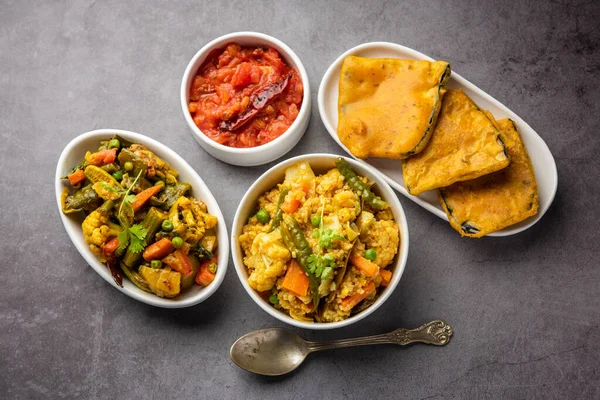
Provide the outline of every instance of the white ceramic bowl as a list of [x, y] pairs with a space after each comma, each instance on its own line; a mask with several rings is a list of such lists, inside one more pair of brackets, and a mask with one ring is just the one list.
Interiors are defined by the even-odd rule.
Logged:
[[[219, 37], [210, 42], [197, 52], [188, 65], [183, 76], [180, 95], [183, 115], [194, 137], [203, 149], [216, 158], [227, 163], [240, 166], [253, 166], [268, 163], [282, 156], [292, 149], [302, 137], [307, 128], [310, 119], [311, 109], [311, 100], [308, 76], [304, 67], [297, 55], [285, 44], [276, 38], [258, 32], [236, 32]], [[298, 116], [286, 132], [271, 142], [252, 148], [234, 148], [220, 144], [212, 140], [201, 131], [194, 122], [188, 109], [190, 88], [199, 68], [204, 62], [213, 49], [223, 48], [226, 44], [234, 42], [242, 46], [256, 46], [271, 47], [277, 50], [288, 65], [298, 71], [302, 79], [304, 93], [302, 104]]]
[[[473, 99], [481, 109], [488, 110], [497, 118], [510, 118], [515, 122], [527, 149], [534, 168], [539, 192], [539, 209], [537, 214], [525, 220], [488, 235], [492, 237], [516, 234], [532, 226], [539, 221], [549, 208], [556, 194], [558, 181], [556, 164], [551, 152], [544, 141], [524, 120], [498, 101], [458, 74], [452, 71], [447, 88], [461, 89]], [[352, 55], [370, 58], [396, 58], [410, 60], [434, 60], [418, 51], [393, 43], [383, 42], [373, 42], [359, 45], [343, 53], [326, 71], [319, 87], [318, 104], [321, 118], [327, 130], [334, 140], [350, 155], [353, 155], [341, 142], [337, 134], [339, 77], [342, 63], [347, 56]], [[448, 219], [440, 204], [435, 190], [426, 191], [416, 196], [410, 195], [404, 185], [400, 160], [394, 160], [378, 158], [367, 158], [358, 162], [369, 165], [377, 170], [391, 186], [412, 201], [441, 218], [447, 221]]]
[[248, 274], [247, 269], [243, 262], [243, 254], [238, 238], [249, 217], [255, 212], [258, 197], [284, 180], [284, 173], [286, 168], [298, 162], [305, 161], [309, 163], [316, 174], [321, 174], [335, 167], [335, 161], [339, 156], [331, 154], [310, 154], [291, 158], [280, 163], [265, 172], [248, 190], [241, 201], [234, 218], [231, 236], [232, 254], [235, 268], [242, 285], [250, 296], [264, 311], [283, 322], [301, 328], [315, 330], [328, 330], [348, 326], [366, 317], [375, 311], [389, 298], [401, 279], [407, 260], [409, 244], [408, 228], [404, 211], [396, 195], [387, 183], [371, 168], [346, 157], [345, 158], [357, 174], [368, 177], [374, 184], [375, 192], [379, 195], [389, 204], [400, 229], [400, 248], [393, 264], [389, 269], [394, 272], [390, 283], [371, 306], [365, 310], [343, 321], [328, 323], [310, 323], [298, 321], [283, 312], [276, 309], [267, 301], [260, 297], [258, 293], [248, 285]]
[[[85, 133], [72, 140], [65, 148], [60, 156], [56, 169], [55, 182], [55, 193], [60, 216], [67, 232], [71, 240], [79, 252], [91, 267], [110, 284], [126, 295], [149, 305], [166, 308], [183, 308], [200, 303], [208, 298], [219, 288], [225, 276], [228, 263], [229, 245], [226, 225], [217, 202], [203, 181], [190, 165], [177, 154], [166, 146], [153, 139], [137, 133], [114, 129], [101, 129]], [[60, 197], [64, 187], [69, 187], [68, 181], [59, 179], [68, 173], [73, 166], [81, 162], [84, 158], [86, 151], [93, 151], [98, 148], [100, 140], [109, 140], [115, 133], [131, 141], [145, 146], [154, 152], [179, 172], [179, 180], [192, 185], [191, 194], [206, 203], [210, 214], [218, 218], [217, 232], [218, 246], [218, 268], [215, 279], [212, 284], [204, 288], [197, 285], [193, 286], [175, 299], [165, 299], [138, 289], [128, 278], [124, 277], [122, 289], [115, 283], [107, 266], [101, 263], [90, 250], [84, 239], [81, 226], [83, 219], [83, 213], [66, 215], [62, 213]]]

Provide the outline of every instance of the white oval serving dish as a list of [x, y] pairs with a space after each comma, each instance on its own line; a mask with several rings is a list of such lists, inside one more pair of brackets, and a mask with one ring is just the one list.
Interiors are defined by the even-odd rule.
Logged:
[[[461, 89], [483, 109], [488, 110], [497, 118], [510, 118], [515, 122], [528, 151], [535, 170], [539, 193], [539, 210], [537, 214], [521, 222], [486, 236], [505, 236], [518, 233], [530, 227], [540, 220], [551, 204], [555, 196], [558, 183], [556, 163], [548, 147], [542, 138], [524, 121], [517, 115], [498, 101], [455, 72], [452, 72], [447, 87], [454, 89]], [[411, 60], [428, 60], [433, 61], [433, 59], [417, 51], [397, 44], [385, 42], [373, 42], [360, 45], [349, 50], [340, 56], [327, 70], [320, 84], [318, 95], [318, 103], [320, 115], [327, 130], [332, 137], [348, 154], [352, 155], [348, 149], [342, 144], [337, 135], [339, 74], [344, 58], [350, 55], [373, 58], [397, 58]], [[440, 205], [435, 191], [428, 191], [415, 196], [410, 195], [404, 185], [400, 160], [371, 158], [367, 159], [356, 159], [361, 163], [368, 164], [381, 172], [387, 182], [395, 189], [414, 202], [441, 218], [447, 221], [447, 217]]]
[[[79, 252], [86, 261], [101, 277], [118, 290], [130, 297], [147, 304], [164, 308], [184, 308], [200, 303], [215, 293], [223, 281], [228, 266], [229, 246], [227, 228], [218, 204], [208, 188], [200, 177], [187, 162], [172, 150], [155, 140], [143, 135], [133, 132], [115, 129], [100, 129], [85, 133], [76, 137], [65, 147], [58, 161], [55, 177], [55, 192], [59, 213], [65, 228], [71, 240]], [[109, 140], [115, 133], [133, 142], [144, 145], [178, 171], [180, 181], [191, 184], [192, 189], [190, 194], [206, 203], [210, 214], [218, 218], [217, 232], [218, 246], [218, 268], [215, 279], [211, 285], [204, 287], [195, 284], [182, 294], [173, 299], [161, 298], [153, 294], [145, 292], [138, 288], [128, 279], [124, 275], [123, 282], [123, 287], [119, 287], [115, 282], [107, 266], [101, 263], [90, 250], [84, 239], [81, 226], [83, 219], [83, 213], [66, 215], [62, 213], [61, 202], [61, 195], [64, 187], [70, 187], [67, 180], [62, 180], [61, 177], [67, 175], [71, 168], [81, 162], [84, 158], [86, 151], [94, 151], [98, 148], [100, 140]]]
[[[282, 156], [291, 150], [303, 136], [308, 126], [311, 114], [311, 96], [308, 75], [298, 56], [283, 42], [271, 36], [256, 32], [234, 32], [214, 39], [199, 50], [190, 61], [183, 75], [180, 91], [180, 100], [184, 117], [194, 137], [203, 149], [216, 158], [229, 164], [241, 166], [254, 166], [268, 163]], [[215, 142], [203, 133], [194, 122], [188, 109], [190, 88], [198, 70], [213, 50], [223, 47], [232, 41], [242, 46], [254, 46], [271, 47], [277, 50], [286, 64], [298, 71], [302, 79], [303, 87], [303, 100], [298, 115], [292, 124], [282, 135], [268, 143], [259, 146], [248, 148], [234, 148]]]
[[357, 174], [368, 177], [375, 185], [375, 192], [389, 204], [400, 230], [400, 246], [393, 265], [388, 268], [393, 274], [390, 284], [384, 289], [376, 300], [370, 307], [343, 321], [327, 323], [312, 323], [298, 321], [281, 311], [274, 308], [268, 301], [264, 299], [249, 285], [247, 269], [243, 262], [242, 250], [238, 239], [244, 225], [255, 210], [259, 196], [283, 182], [286, 168], [299, 162], [308, 161], [316, 174], [321, 174], [335, 167], [335, 160], [340, 156], [331, 154], [309, 154], [291, 158], [276, 165], [259, 177], [248, 190], [240, 202], [234, 218], [231, 235], [232, 255], [236, 272], [245, 290], [250, 296], [264, 311], [281, 321], [300, 328], [315, 330], [325, 330], [345, 327], [361, 320], [375, 311], [388, 299], [398, 284], [404, 271], [407, 259], [409, 246], [409, 238], [408, 227], [405, 214], [397, 196], [381, 176], [370, 167], [351, 159], [345, 158]]

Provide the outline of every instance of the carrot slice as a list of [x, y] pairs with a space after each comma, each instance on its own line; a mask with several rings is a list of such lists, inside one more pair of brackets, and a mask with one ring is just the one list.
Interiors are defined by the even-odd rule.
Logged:
[[308, 293], [309, 283], [309, 279], [305, 272], [297, 262], [295, 259], [292, 259], [288, 267], [286, 274], [282, 283], [283, 288], [298, 296], [306, 296]]
[[361, 256], [353, 256], [350, 260], [352, 265], [356, 266], [359, 270], [363, 271], [366, 275], [371, 276], [376, 276], [379, 272], [379, 266], [372, 262]]
[[114, 237], [114, 238], [106, 242], [103, 247], [102, 252], [103, 250], [103, 255], [107, 258], [113, 255], [118, 247], [119, 247], [119, 241], [117, 237]]
[[281, 205], [281, 209], [286, 213], [290, 214], [296, 211], [299, 207], [301, 203], [300, 200], [296, 199], [297, 198], [293, 198], [288, 201], [286, 201]]
[[169, 254], [161, 260], [172, 269], [184, 275], [189, 275], [193, 273], [191, 262], [186, 254], [180, 249], [179, 249]]
[[85, 174], [83, 170], [79, 169], [74, 172], [73, 173], [68, 175], [68, 178], [72, 186], [73, 186], [77, 185], [85, 180]]
[[384, 269], [382, 269], [379, 271], [381, 278], [381, 285], [387, 287], [389, 284], [391, 280], [392, 274], [392, 272]]
[[132, 209], [136, 212], [140, 209], [149, 201], [151, 197], [157, 195], [160, 191], [162, 189], [162, 185], [157, 185], [144, 190], [135, 196], [135, 200], [132, 204]]
[[209, 268], [210, 264], [217, 263], [218, 260], [215, 254], [212, 259], [205, 261], [200, 265], [198, 273], [195, 279], [196, 283], [203, 286], [207, 286], [214, 281], [216, 274], [210, 271]]
[[175, 250], [170, 239], [166, 238], [162, 238], [162, 239], [154, 243], [146, 248], [143, 253], [143, 258], [147, 261], [158, 260], [162, 259]]
[[375, 291], [376, 287], [373, 282], [369, 282], [368, 284], [363, 287], [363, 294], [356, 293], [349, 296], [343, 299], [340, 306], [347, 309], [351, 309]]
[[113, 163], [115, 161], [117, 149], [113, 148], [111, 149], [105, 149], [92, 154], [85, 158], [89, 165], [101, 166]]

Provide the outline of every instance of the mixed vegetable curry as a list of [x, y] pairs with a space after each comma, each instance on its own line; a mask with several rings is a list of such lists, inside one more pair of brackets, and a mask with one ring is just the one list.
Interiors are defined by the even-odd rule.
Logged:
[[216, 231], [217, 218], [209, 213], [205, 203], [189, 195], [192, 186], [178, 181], [178, 172], [147, 148], [116, 135], [110, 141], [102, 141], [96, 152], [87, 152], [82, 163], [74, 167], [67, 177], [73, 190], [65, 188], [62, 198], [62, 209], [65, 214], [84, 212], [86, 216], [81, 226], [85, 241], [94, 255], [109, 268], [116, 283], [122, 287], [123, 274], [142, 290], [166, 298], [172, 298], [196, 284], [207, 287], [214, 280], [217, 267], [216, 249], [217, 245]]
[[257, 213], [250, 217], [239, 238], [244, 255], [244, 263], [248, 269], [248, 283], [276, 308], [288, 313], [294, 320], [328, 322], [340, 321], [370, 306], [378, 295], [379, 288], [387, 286], [393, 274], [388, 268], [395, 258], [400, 242], [399, 228], [387, 203], [373, 193], [367, 178], [356, 175], [347, 162], [340, 156], [334, 168], [317, 177], [307, 162], [298, 163], [286, 169], [284, 182], [259, 197]]

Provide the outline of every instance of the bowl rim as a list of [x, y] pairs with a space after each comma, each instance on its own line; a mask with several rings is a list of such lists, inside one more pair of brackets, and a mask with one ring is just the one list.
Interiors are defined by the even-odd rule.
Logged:
[[[132, 131], [106, 128], [89, 131], [75, 137], [65, 146], [58, 160], [55, 176], [55, 192], [59, 215], [71, 242], [92, 269], [113, 287], [128, 296], [143, 303], [163, 308], [183, 308], [195, 305], [204, 301], [217, 291], [224, 279], [227, 271], [229, 252], [229, 245], [227, 227], [218, 203], [207, 186], [197, 172], [178, 154], [167, 146], [152, 138]], [[116, 284], [108, 270], [86, 246], [75, 242], [72, 235], [82, 235], [81, 228], [77, 232], [70, 225], [70, 217], [62, 213], [61, 198], [62, 191], [65, 186], [61, 177], [64, 171], [71, 167], [66, 165], [69, 154], [80, 146], [85, 141], [96, 138], [99, 140], [107, 138], [115, 134], [118, 134], [134, 142], [142, 144], [158, 154], [169, 163], [173, 160], [184, 167], [185, 173], [193, 178], [192, 187], [195, 193], [201, 193], [204, 201], [209, 208], [211, 214], [218, 218], [218, 229], [217, 236], [219, 241], [217, 274], [212, 284], [186, 299], [176, 300], [162, 298], [155, 295], [149, 296], [140, 289], [134, 286], [130, 289], [126, 286], [120, 287]], [[178, 172], [182, 172], [180, 167]]]
[[[260, 152], [267, 152], [274, 149], [300, 128], [302, 121], [310, 116], [311, 108], [311, 101], [310, 85], [307, 73], [303, 64], [300, 59], [292, 49], [279, 39], [263, 33], [251, 31], [240, 31], [226, 34], [213, 39], [196, 52], [186, 67], [182, 79], [180, 90], [180, 100], [184, 118], [195, 137], [199, 139], [204, 143], [220, 151], [236, 155], [253, 154]], [[194, 64], [201, 58], [209, 53], [214, 49], [227, 43], [235, 41], [236, 38], [248, 38], [264, 40], [273, 44], [284, 52], [283, 56], [286, 56], [292, 60], [301, 77], [303, 85], [303, 97], [302, 104], [294, 121], [285, 132], [275, 139], [267, 143], [258, 146], [246, 148], [237, 148], [231, 147], [215, 142], [202, 132], [194, 122], [188, 109], [189, 88], [199, 66], [194, 67]]]
[[[236, 211], [231, 231], [231, 250], [235, 271], [243, 287], [257, 305], [270, 315], [283, 322], [296, 327], [311, 330], [325, 330], [342, 328], [362, 320], [377, 310], [389, 298], [396, 288], [405, 270], [409, 249], [409, 238], [408, 225], [405, 213], [399, 199], [389, 185], [372, 167], [361, 164], [351, 158], [341, 155], [329, 153], [311, 153], [290, 158], [275, 165], [262, 174], [248, 189], [241, 200]], [[386, 201], [397, 208], [398, 213], [394, 213], [394, 219], [399, 225], [401, 244], [397, 257], [395, 272], [389, 285], [371, 306], [363, 311], [342, 321], [326, 323], [315, 322], [311, 323], [298, 321], [271, 306], [259, 296], [257, 292], [251, 288], [244, 274], [246, 269], [241, 256], [242, 252], [239, 244], [237, 226], [241, 230], [247, 220], [248, 216], [241, 216], [241, 208], [250, 201], [254, 203], [258, 200], [250, 198], [251, 193], [266, 179], [272, 174], [300, 161], [307, 161], [323, 159], [334, 160], [339, 157], [344, 158], [353, 168], [366, 171], [366, 175], [377, 184], [381, 193], [386, 197]]]

